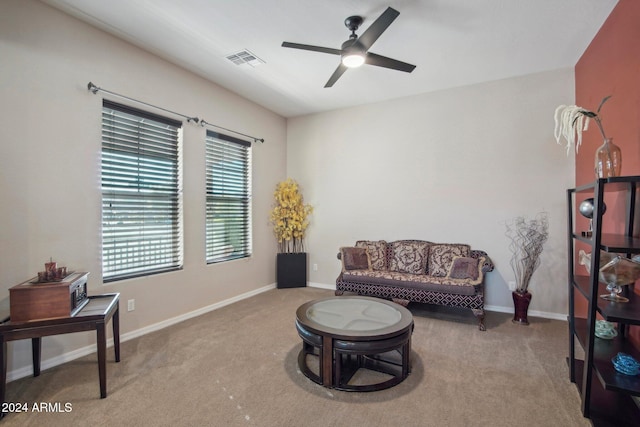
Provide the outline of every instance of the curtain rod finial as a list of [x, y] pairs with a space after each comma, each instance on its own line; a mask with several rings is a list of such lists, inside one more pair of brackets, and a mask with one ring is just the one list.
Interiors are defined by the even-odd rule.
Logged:
[[91, 91], [94, 95], [95, 94], [98, 92], [99, 88], [91, 82], [89, 82], [87, 86], [87, 89]]

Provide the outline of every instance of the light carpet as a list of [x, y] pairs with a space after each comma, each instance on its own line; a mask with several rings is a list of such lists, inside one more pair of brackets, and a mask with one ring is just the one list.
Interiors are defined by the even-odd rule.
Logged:
[[470, 310], [456, 310], [419, 304], [409, 304], [415, 324], [412, 342], [412, 372], [405, 381], [390, 389], [366, 393], [337, 391], [320, 386], [307, 379], [297, 368], [297, 355], [302, 346], [294, 325], [296, 307], [310, 300], [332, 296], [332, 291], [314, 288], [275, 289], [121, 344], [121, 363], [114, 363], [113, 348], [108, 349], [107, 383], [108, 397], [100, 400], [97, 364], [95, 354], [43, 371], [38, 378], [28, 377], [7, 384], [7, 402], [60, 404], [61, 412], [9, 413], [1, 423], [6, 426], [353, 426], [589, 426], [590, 422], [581, 416], [579, 395], [574, 384], [570, 383], [566, 361], [568, 331], [566, 322], [531, 317], [529, 326], [513, 324], [508, 314], [488, 312], [486, 320], [487, 332], [479, 331]]

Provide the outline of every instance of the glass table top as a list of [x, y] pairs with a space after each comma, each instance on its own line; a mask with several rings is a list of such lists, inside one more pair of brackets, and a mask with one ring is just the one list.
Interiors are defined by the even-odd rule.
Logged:
[[323, 326], [348, 331], [370, 331], [385, 328], [396, 324], [401, 320], [402, 316], [400, 311], [389, 305], [370, 299], [347, 298], [343, 299], [331, 299], [319, 301], [310, 306], [306, 312], [307, 318]]

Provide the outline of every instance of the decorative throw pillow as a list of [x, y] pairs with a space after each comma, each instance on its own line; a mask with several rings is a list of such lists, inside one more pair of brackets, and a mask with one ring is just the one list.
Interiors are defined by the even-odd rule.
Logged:
[[391, 243], [391, 254], [389, 270], [403, 273], [420, 274], [424, 274], [426, 270], [429, 248], [428, 242], [421, 242], [396, 241]]
[[479, 276], [478, 259], [467, 257], [455, 256], [451, 265], [449, 272], [448, 277], [455, 279], [469, 279], [476, 280]]
[[367, 248], [351, 247], [341, 247], [340, 249], [342, 262], [344, 270], [354, 270], [371, 269], [371, 264]]
[[429, 249], [428, 270], [428, 274], [435, 277], [446, 277], [455, 256], [468, 257], [470, 254], [470, 246], [465, 244], [436, 244], [431, 245]]
[[387, 242], [383, 240], [378, 241], [357, 241], [355, 245], [357, 247], [366, 248], [370, 257], [371, 267], [374, 270], [387, 270], [387, 263], [386, 256]]

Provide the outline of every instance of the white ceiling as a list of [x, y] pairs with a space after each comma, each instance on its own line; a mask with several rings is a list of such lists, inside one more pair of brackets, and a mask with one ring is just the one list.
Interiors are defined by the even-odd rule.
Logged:
[[[352, 106], [543, 71], [574, 66], [618, 0], [107, 0], [42, 0], [46, 3], [192, 71], [279, 114], [288, 117]], [[345, 18], [352, 15], [362, 15], [364, 23], [357, 33], [361, 34], [389, 5], [401, 13], [369, 51], [416, 65], [416, 69], [410, 74], [367, 65], [347, 71], [331, 89], [323, 87], [339, 63], [339, 56], [280, 47], [283, 41], [337, 48], [347, 39], [350, 33], [344, 25]], [[256, 67], [232, 65], [225, 56], [247, 48], [266, 63]]]

